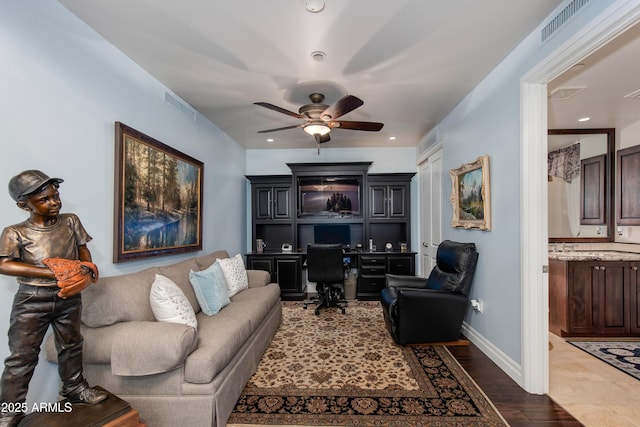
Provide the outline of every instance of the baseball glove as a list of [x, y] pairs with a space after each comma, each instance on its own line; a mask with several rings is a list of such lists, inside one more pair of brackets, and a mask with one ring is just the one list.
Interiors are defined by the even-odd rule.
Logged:
[[46, 258], [41, 262], [52, 270], [57, 280], [57, 284], [60, 289], [58, 296], [62, 298], [66, 298], [75, 295], [83, 290], [91, 284], [97, 281], [99, 276], [97, 266], [91, 262], [75, 260], [71, 260], [60, 258]]

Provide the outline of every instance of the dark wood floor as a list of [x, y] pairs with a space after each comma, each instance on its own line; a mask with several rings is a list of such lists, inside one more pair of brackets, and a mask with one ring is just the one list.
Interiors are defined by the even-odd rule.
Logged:
[[560, 406], [555, 403], [548, 395], [537, 395], [527, 393], [520, 387], [494, 363], [475, 346], [471, 344], [469, 345], [447, 347], [452, 354], [480, 387], [509, 424], [511, 426], [582, 426], [582, 424], [574, 418]]

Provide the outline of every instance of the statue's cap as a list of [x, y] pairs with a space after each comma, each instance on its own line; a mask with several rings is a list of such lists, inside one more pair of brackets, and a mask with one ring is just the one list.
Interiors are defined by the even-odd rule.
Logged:
[[65, 180], [58, 178], [51, 178], [44, 173], [38, 170], [26, 170], [10, 179], [8, 187], [11, 197], [16, 201], [17, 201], [24, 196], [32, 193], [47, 183], [51, 182], [60, 183]]

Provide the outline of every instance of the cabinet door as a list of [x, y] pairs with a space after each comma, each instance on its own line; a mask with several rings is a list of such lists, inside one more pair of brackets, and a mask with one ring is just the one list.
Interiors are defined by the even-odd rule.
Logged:
[[625, 282], [625, 273], [628, 267], [628, 263], [620, 262], [608, 262], [600, 264], [594, 268], [599, 269], [598, 282], [598, 319], [599, 333], [605, 335], [624, 335], [628, 334], [629, 319], [629, 313], [628, 309], [629, 305], [628, 280]]
[[286, 186], [282, 187], [262, 186], [256, 186], [254, 189], [254, 198], [255, 202], [254, 210], [256, 219], [290, 219], [290, 200], [291, 188]]
[[254, 214], [256, 219], [272, 219], [272, 186], [256, 186], [254, 189], [255, 198], [254, 199]]
[[278, 283], [282, 292], [302, 292], [301, 267], [301, 259], [298, 257], [284, 258], [286, 257], [277, 257], [275, 260]]
[[406, 210], [407, 198], [407, 186], [403, 185], [399, 185], [395, 186], [390, 186], [388, 191], [389, 195], [388, 205], [389, 206], [388, 213], [389, 218], [405, 218], [407, 214]]
[[274, 187], [273, 190], [274, 201], [273, 216], [274, 219], [290, 219], [290, 201], [291, 187]]
[[630, 321], [630, 335], [640, 335], [640, 269], [639, 271], [640, 263], [636, 262], [631, 262], [629, 269], [629, 293], [630, 297], [629, 301]]
[[569, 325], [568, 329], [570, 334], [596, 334], [598, 329], [598, 323], [597, 307], [597, 302], [598, 294], [597, 290], [598, 276], [601, 271], [594, 268], [598, 265], [592, 262], [575, 262], [570, 265], [569, 275], [568, 298], [568, 321]]
[[272, 257], [258, 256], [247, 255], [246, 259], [247, 263], [247, 269], [252, 270], [259, 270], [266, 271], [270, 273], [272, 282], [276, 280], [275, 276], [274, 265], [274, 260]]
[[370, 196], [370, 201], [369, 218], [383, 218], [387, 217], [387, 185], [371, 185], [369, 194]]

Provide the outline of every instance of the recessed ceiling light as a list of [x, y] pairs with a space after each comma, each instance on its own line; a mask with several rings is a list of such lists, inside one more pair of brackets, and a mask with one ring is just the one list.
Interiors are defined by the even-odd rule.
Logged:
[[578, 121], [581, 122], [585, 122], [590, 120], [590, 117], [581, 117], [583, 118], [579, 118]]
[[396, 140], [396, 137], [395, 136], [391, 136], [390, 138], [389, 136], [389, 140]]
[[273, 138], [269, 138], [268, 137], [267, 142], [274, 142], [274, 139]]

